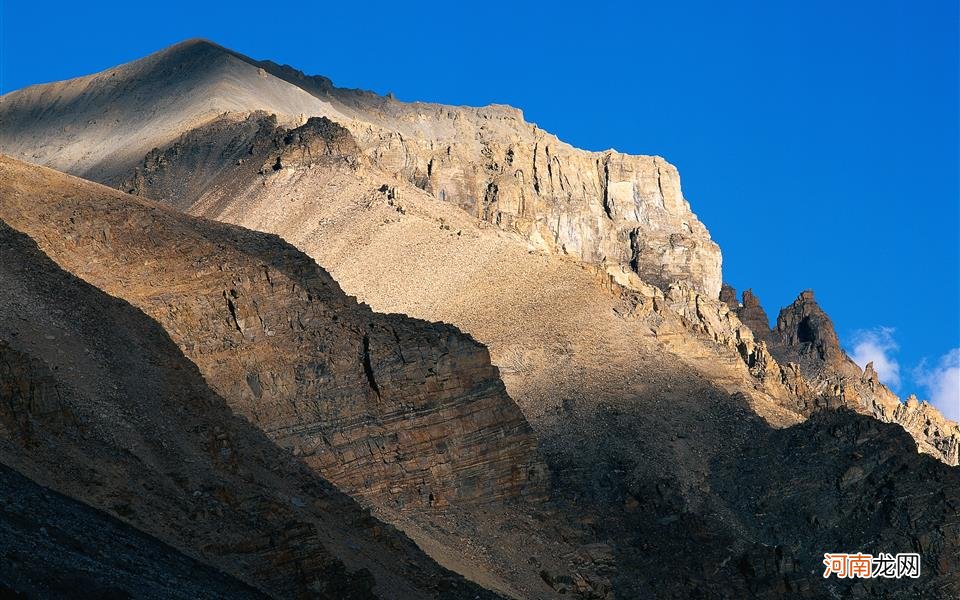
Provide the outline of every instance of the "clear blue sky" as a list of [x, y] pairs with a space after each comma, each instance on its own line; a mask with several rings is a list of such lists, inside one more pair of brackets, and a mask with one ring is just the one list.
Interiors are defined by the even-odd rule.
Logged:
[[886, 326], [899, 349], [886, 354], [901, 365], [901, 393], [915, 389], [923, 377], [913, 372], [925, 357], [928, 369], [960, 343], [960, 194], [958, 142], [958, 9], [956, 0], [841, 2], [730, 2], [580, 3], [576, 7], [544, 3], [482, 2], [378, 3], [373, 2], [301, 3], [63, 3], [3, 0], [1, 90], [85, 74], [134, 59], [188, 37], [205, 37], [256, 58], [268, 58], [332, 78], [336, 84], [394, 93], [399, 99], [464, 104], [508, 103], [523, 109], [527, 118], [579, 147], [662, 155], [679, 167], [686, 196], [724, 251], [724, 278], [739, 289], [753, 286], [772, 316], [803, 288], [813, 288], [851, 352], [857, 332]]

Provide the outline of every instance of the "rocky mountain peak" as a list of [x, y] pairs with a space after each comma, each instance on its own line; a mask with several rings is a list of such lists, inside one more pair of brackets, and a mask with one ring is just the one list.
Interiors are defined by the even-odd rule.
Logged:
[[726, 283], [723, 283], [720, 291], [719, 300], [727, 305], [730, 309], [735, 311], [739, 309], [740, 305], [739, 301], [737, 297], [737, 292], [735, 288]]
[[[817, 302], [812, 289], [801, 292], [793, 302], [779, 311], [776, 328], [771, 330], [768, 318], [757, 296], [749, 290], [744, 291], [742, 301], [738, 301], [736, 289], [725, 283], [715, 304], [737, 316], [737, 321], [729, 321], [722, 327], [711, 327], [724, 331], [718, 339], [735, 340], [753, 375], [762, 381], [767, 391], [779, 398], [781, 404], [801, 415], [809, 415], [824, 409], [846, 408], [888, 422], [898, 423], [915, 439], [920, 450], [938, 457], [948, 464], [957, 464], [960, 459], [960, 426], [943, 418], [935, 407], [912, 396], [904, 403], [881, 382], [872, 361], [862, 369], [843, 351], [831, 320]], [[696, 320], [702, 321], [710, 312], [700, 309]], [[741, 330], [744, 325], [750, 334]]]
[[804, 290], [794, 302], [781, 310], [778, 316], [775, 330], [772, 332], [785, 357], [794, 360], [790, 362], [800, 362], [808, 357], [813, 356], [822, 361], [829, 362], [842, 358], [844, 355], [832, 322], [816, 301], [812, 290]]
[[753, 333], [756, 339], [761, 340], [768, 340], [771, 332], [769, 318], [762, 306], [759, 299], [752, 291], [752, 289], [746, 289], [742, 295], [742, 302], [738, 304], [736, 311], [737, 315], [742, 323], [748, 327]]

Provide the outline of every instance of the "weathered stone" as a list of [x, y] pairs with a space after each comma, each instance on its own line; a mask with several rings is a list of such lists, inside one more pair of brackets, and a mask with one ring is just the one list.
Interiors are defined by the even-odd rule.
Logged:
[[730, 284], [723, 283], [720, 291], [719, 300], [727, 305], [732, 310], [737, 310], [740, 306], [737, 296], [736, 289], [729, 285]]
[[796, 362], [811, 387], [827, 390], [827, 407], [843, 406], [883, 421], [899, 423], [916, 439], [920, 450], [938, 457], [948, 464], [957, 465], [960, 460], [960, 425], [946, 419], [933, 407], [926, 403], [909, 402], [905, 404], [880, 381], [872, 363], [867, 364], [863, 372], [843, 351], [831, 320], [815, 301], [813, 291], [804, 292], [790, 305], [780, 311], [776, 328], [770, 335], [770, 350], [780, 362]]
[[761, 305], [758, 297], [753, 294], [752, 290], [748, 289], [743, 292], [742, 301], [742, 306], [738, 308], [737, 314], [741, 321], [743, 323], [753, 331], [755, 337], [760, 340], [768, 340], [770, 333], [770, 323], [769, 318]]

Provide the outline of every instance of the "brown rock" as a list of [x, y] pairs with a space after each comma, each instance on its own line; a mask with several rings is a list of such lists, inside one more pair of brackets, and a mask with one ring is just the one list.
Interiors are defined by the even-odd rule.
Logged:
[[[0, 296], [0, 464], [0, 489], [8, 467], [79, 502], [37, 494], [20, 484], [13, 493], [3, 493], [4, 510], [0, 512], [0, 579], [4, 587], [53, 597], [65, 593], [56, 587], [75, 574], [86, 593], [175, 597], [271, 596], [275, 597], [372, 598], [377, 585], [402, 597], [430, 597], [439, 583], [470, 599], [487, 593], [440, 568], [404, 536], [363, 512], [359, 505], [269, 440], [262, 432], [234, 414], [158, 324], [141, 311], [63, 271], [28, 237], [0, 222], [0, 283], [5, 293]], [[9, 178], [11, 162], [0, 161], [0, 211], [11, 209], [19, 193]], [[18, 506], [22, 494], [34, 494], [35, 505]], [[16, 185], [29, 185], [29, 167], [24, 167]], [[117, 245], [123, 234], [114, 228], [110, 242]], [[75, 183], [58, 189], [68, 193], [80, 192]], [[17, 538], [6, 544], [11, 528]]]
[[721, 287], [719, 298], [720, 301], [728, 305], [731, 310], [737, 310], [740, 306], [737, 297], [736, 289], [729, 285], [730, 284], [723, 283]]
[[761, 305], [758, 297], [753, 294], [752, 290], [748, 289], [743, 292], [742, 306], [737, 310], [737, 314], [743, 324], [750, 328], [756, 338], [760, 340], [768, 340], [770, 333], [769, 318]]
[[[346, 491], [390, 502], [397, 507], [479, 502], [542, 494], [543, 467], [536, 457], [536, 443], [522, 414], [507, 396], [485, 349], [451, 327], [377, 314], [344, 295], [335, 282], [310, 259], [274, 239], [223, 226], [188, 226], [179, 215], [102, 188], [63, 180], [51, 172], [31, 171], [6, 159], [2, 164], [5, 180], [18, 179], [1, 206], [3, 219], [42, 240], [45, 251], [105, 289], [130, 300], [158, 320], [234, 409], [287, 446], [302, 448], [305, 461]], [[58, 201], [63, 185], [73, 188], [76, 200]], [[186, 264], [194, 274], [183, 283]], [[95, 204], [82, 196], [99, 198]]]

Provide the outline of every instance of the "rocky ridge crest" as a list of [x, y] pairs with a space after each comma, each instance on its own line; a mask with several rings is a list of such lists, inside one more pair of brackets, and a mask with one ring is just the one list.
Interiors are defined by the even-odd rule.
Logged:
[[[759, 300], [749, 290], [744, 293], [742, 304], [737, 304], [732, 311], [752, 325], [748, 328], [773, 359], [780, 365], [803, 378], [803, 386], [793, 390], [803, 402], [797, 406], [800, 413], [807, 416], [817, 409], [842, 407], [902, 426], [916, 439], [920, 451], [936, 456], [948, 464], [957, 465], [960, 458], [960, 425], [943, 417], [935, 407], [912, 396], [904, 403], [886, 386], [880, 382], [871, 362], [861, 370], [843, 350], [831, 320], [815, 300], [813, 291], [803, 291], [793, 303], [780, 310], [775, 327], [771, 328]], [[728, 307], [731, 295], [735, 299], [735, 291], [725, 285], [724, 300]], [[764, 373], [774, 364], [765, 358]]]

